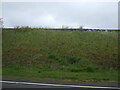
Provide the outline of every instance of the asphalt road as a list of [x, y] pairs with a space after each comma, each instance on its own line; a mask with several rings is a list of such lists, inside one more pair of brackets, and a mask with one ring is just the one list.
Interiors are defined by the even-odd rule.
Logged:
[[80, 90], [120, 90], [120, 88], [118, 88], [118, 84], [112, 83], [107, 83], [109, 84], [105, 83], [77, 83], [73, 82], [75, 83], [69, 82], [70, 83], [65, 82], [67, 83], [63, 82], [58, 82], [60, 83], [53, 82], [49, 83], [51, 82], [41, 81], [34, 81], [26, 80], [22, 81], [24, 80], [20, 80], [4, 79], [6, 80], [2, 79], [4, 80], [0, 81], [0, 85], [2, 82], [2, 86], [3, 90], [5, 89], [3, 88], [35, 88], [33, 89], [38, 88], [67, 88], [65, 89], [69, 88], [67, 89], [73, 88], [71, 89], [76, 88]]

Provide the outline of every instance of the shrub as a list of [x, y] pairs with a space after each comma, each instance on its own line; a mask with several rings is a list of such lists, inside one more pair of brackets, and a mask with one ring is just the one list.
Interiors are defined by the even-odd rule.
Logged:
[[72, 64], [76, 63], [79, 59], [80, 61], [80, 58], [78, 57], [70, 57], [68, 60], [69, 63]]
[[80, 72], [84, 70], [82, 68], [74, 67], [69, 70], [72, 72]]
[[63, 60], [65, 59], [59, 58], [58, 61], [61, 65], [67, 65], [67, 63]]
[[94, 72], [95, 71], [95, 67], [92, 65], [88, 65], [90, 66], [87, 66], [85, 70], [88, 72]]
[[54, 54], [50, 54], [49, 53], [48, 58], [52, 59], [56, 59], [56, 55]]
[[48, 57], [49, 58], [55, 60], [62, 65], [67, 65], [67, 64], [64, 60], [63, 58], [56, 56], [58, 55], [53, 54], [49, 54]]
[[33, 29], [28, 26], [23, 26], [19, 27], [21, 26], [16, 26], [15, 29], [15, 31], [22, 32], [26, 32], [32, 30], [30, 29]]

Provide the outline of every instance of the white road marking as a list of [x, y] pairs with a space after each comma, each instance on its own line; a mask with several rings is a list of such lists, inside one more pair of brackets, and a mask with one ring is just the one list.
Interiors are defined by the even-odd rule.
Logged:
[[51, 84], [37, 83], [26, 82], [22, 82], [8, 81], [0, 81], [0, 82], [5, 83], [11, 83], [20, 84], [24, 84], [35, 85], [39, 85], [52, 86], [56, 86], [69, 87], [73, 87], [86, 88], [97, 88], [110, 89], [116, 89], [120, 90], [120, 88], [116, 87], [109, 87], [95, 86], [83, 86], [73, 85], [69, 85], [55, 84]]

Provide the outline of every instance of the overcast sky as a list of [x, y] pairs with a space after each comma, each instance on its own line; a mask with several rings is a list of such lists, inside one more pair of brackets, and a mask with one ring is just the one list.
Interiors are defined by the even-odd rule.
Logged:
[[7, 27], [23, 26], [40, 27], [62, 27], [62, 25], [72, 27], [78, 27], [82, 25], [83, 27], [94, 28], [100, 28], [113, 29], [117, 29], [118, 27], [118, 3], [116, 2], [34, 2], [36, 3], [32, 2], [5, 2], [2, 4], [3, 6], [2, 8], [3, 12], [4, 26]]

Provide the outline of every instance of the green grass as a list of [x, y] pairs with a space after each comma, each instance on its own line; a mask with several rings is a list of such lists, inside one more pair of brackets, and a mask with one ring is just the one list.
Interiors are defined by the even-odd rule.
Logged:
[[0, 68], [0, 79], [2, 76], [2, 68]]
[[[83, 81], [87, 80], [94, 81], [117, 81], [118, 61], [118, 34], [115, 32], [88, 32], [74, 31], [44, 30], [38, 30], [34, 29], [30, 30], [22, 28], [23, 29], [8, 31], [10, 30], [3, 30], [2, 37], [3, 35], [3, 46], [2, 44], [3, 52], [2, 56], [3, 62], [3, 77], [8, 77], [29, 78], [46, 79], [44, 78], [57, 79], [78, 80]], [[43, 71], [39, 71], [39, 69], [41, 70]], [[30, 74], [25, 74], [28, 73]], [[47, 72], [47, 77], [46, 75]]]
[[56, 70], [53, 71], [52, 69], [52, 71], [48, 70], [44, 70], [37, 68], [31, 67], [27, 68], [23, 67], [25, 68], [21, 67], [23, 68], [3, 68], [3, 77], [11, 78], [15, 78], [30, 79], [35, 80], [33, 79], [38, 80], [47, 80], [45, 79], [50, 80], [72, 80], [77, 81], [90, 82], [88, 81], [97, 82], [114, 82], [118, 80], [118, 78], [117, 71], [98, 71], [93, 73], [91, 72], [87, 73], [89, 72], [72, 72], [68, 71]]

